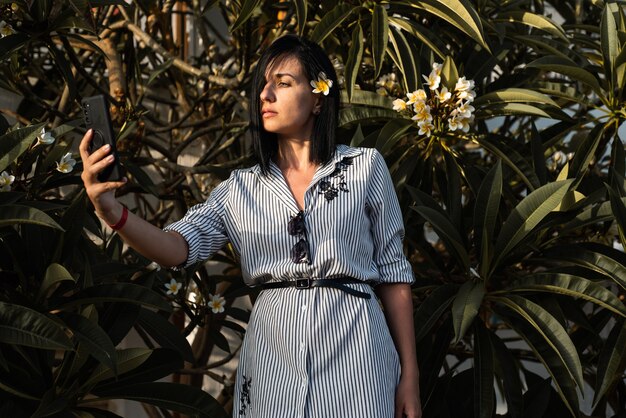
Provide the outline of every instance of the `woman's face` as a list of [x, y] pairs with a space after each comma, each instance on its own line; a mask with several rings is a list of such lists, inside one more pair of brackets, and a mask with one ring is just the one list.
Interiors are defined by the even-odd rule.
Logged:
[[293, 57], [285, 57], [274, 62], [273, 66], [268, 66], [265, 76], [266, 83], [260, 95], [261, 105], [261, 117], [264, 129], [269, 132], [277, 134], [279, 138], [310, 139], [316, 114], [320, 112], [322, 99], [320, 94], [313, 93], [310, 81], [305, 74], [299, 61]]

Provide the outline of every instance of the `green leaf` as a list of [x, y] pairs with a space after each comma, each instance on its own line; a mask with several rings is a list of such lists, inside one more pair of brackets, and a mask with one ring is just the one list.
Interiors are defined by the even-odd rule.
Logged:
[[396, 119], [393, 119], [387, 122], [378, 135], [375, 147], [384, 155], [396, 144], [399, 139], [403, 137], [408, 130], [415, 124], [409, 119], [400, 118]]
[[131, 386], [117, 387], [102, 395], [102, 399], [126, 399], [145, 403], [185, 414], [192, 415], [197, 417], [218, 418], [227, 418], [228, 416], [220, 404], [207, 393], [201, 389], [189, 385], [161, 382], [135, 384]]
[[589, 279], [571, 274], [559, 273], [549, 273], [537, 273], [517, 280], [506, 289], [510, 292], [546, 292], [556, 294], [561, 294], [576, 298], [580, 298], [607, 309], [620, 316], [626, 317], [626, 307], [614, 293], [599, 284]]
[[105, 366], [111, 369], [115, 375], [117, 372], [117, 355], [115, 347], [106, 332], [97, 324], [81, 315], [76, 314], [69, 312], [65, 312], [58, 315], [72, 331], [75, 337], [83, 346], [87, 348], [87, 352]]
[[543, 308], [539, 305], [525, 298], [511, 294], [504, 297], [491, 297], [490, 299], [510, 309], [518, 314], [540, 334], [542, 338], [558, 356], [566, 368], [570, 377], [575, 381], [579, 388], [583, 387], [583, 381], [582, 368], [578, 353], [567, 332], [559, 322]]
[[39, 210], [32, 207], [19, 205], [2, 205], [0, 208], [0, 227], [11, 226], [18, 224], [29, 224], [45, 226], [62, 231], [65, 230], [46, 214]]
[[595, 154], [597, 148], [603, 136], [606, 126], [602, 124], [597, 124], [591, 131], [587, 137], [580, 141], [580, 143], [576, 150], [571, 163], [571, 172], [570, 177], [578, 178], [580, 180], [584, 174], [588, 171], [588, 167], [589, 163]]
[[442, 64], [441, 73], [441, 84], [445, 86], [452, 92], [454, 92], [455, 85], [459, 78], [458, 71], [456, 66], [454, 62], [450, 56], [446, 56]]
[[495, 401], [494, 382], [495, 373], [494, 366], [494, 351], [490, 339], [490, 333], [481, 321], [476, 321], [475, 325], [474, 340], [475, 357], [474, 372], [474, 417], [481, 418], [492, 418], [494, 410]]
[[324, 39], [329, 35], [347, 18], [358, 8], [347, 4], [339, 4], [325, 15], [315, 27], [314, 32], [310, 35], [310, 39], [314, 42], [321, 44]]
[[130, 283], [114, 283], [112, 284], [103, 284], [83, 289], [67, 299], [61, 301], [63, 310], [73, 306], [109, 302], [123, 302], [150, 307], [169, 312], [173, 309], [170, 304], [159, 294], [146, 287]]
[[239, 15], [238, 14], [237, 18], [230, 28], [229, 32], [235, 32], [242, 25], [251, 18], [253, 14], [255, 9], [261, 4], [261, 0], [243, 0]]
[[522, 385], [517, 366], [517, 359], [512, 355], [511, 351], [499, 337], [493, 333], [489, 333], [495, 358], [496, 364], [496, 372], [502, 382], [504, 396], [506, 401], [509, 418], [521, 418], [524, 404], [522, 393]]
[[390, 108], [386, 109], [358, 106], [340, 109], [339, 120], [339, 127], [345, 127], [352, 124], [362, 124], [365, 126], [389, 120], [398, 118], [398, 114]]
[[616, 224], [617, 224], [619, 236], [623, 248], [626, 248], [626, 206], [620, 197], [619, 192], [614, 191], [610, 186], [605, 183], [609, 195], [612, 211], [614, 215]]
[[485, 294], [485, 289], [483, 281], [475, 282], [468, 281], [463, 284], [455, 298], [451, 308], [455, 337], [453, 341], [454, 344], [458, 343], [464, 336], [467, 330], [473, 323], [477, 315]]
[[560, 73], [569, 77], [574, 80], [579, 81], [591, 87], [593, 91], [601, 97], [604, 97], [605, 94], [600, 85], [597, 78], [589, 72], [581, 68], [579, 65], [567, 58], [554, 56], [544, 56], [527, 64], [526, 67], [531, 68], [538, 68], [547, 71]]
[[483, 30], [480, 17], [473, 8], [470, 2], [466, 0], [431, 0], [419, 1], [413, 0], [404, 2], [404, 3], [412, 7], [424, 10], [446, 21], [458, 29], [462, 31], [488, 51], [491, 51], [486, 43], [483, 34]]
[[363, 54], [363, 32], [361, 26], [357, 23], [352, 35], [352, 42], [349, 50], [348, 57], [345, 67], [345, 71], [346, 77], [345, 77], [348, 102], [351, 102], [353, 94], [354, 87], [361, 63]]
[[307, 16], [308, 0], [294, 0], [296, 11], [297, 20], [298, 26], [298, 33], [301, 37], [303, 35], [307, 20]]
[[547, 184], [534, 191], [520, 202], [514, 209], [504, 223], [496, 242], [494, 260], [492, 264], [492, 271], [530, 232], [561, 202], [573, 180], [567, 180]]
[[614, 386], [615, 382], [622, 379], [624, 368], [626, 365], [626, 350], [623, 349], [626, 347], [626, 323], [623, 319], [616, 322], [604, 344], [599, 356], [597, 367], [596, 381], [593, 405], [594, 409], [597, 405], [609, 391]]
[[[350, 104], [355, 106], [360, 105], [387, 110], [393, 109], [393, 101], [390, 97], [381, 95], [371, 91], [356, 89], [353, 93], [352, 100]], [[348, 104], [347, 96], [345, 92], [341, 92], [341, 101], [344, 105]], [[396, 118], [398, 112], [392, 111]]]
[[601, 23], [601, 46], [605, 75], [611, 86], [616, 87], [617, 78], [615, 72], [615, 63], [620, 50], [620, 41], [618, 38], [618, 33], [614, 17], [609, 7], [605, 7], [603, 11]]
[[419, 85], [419, 77], [418, 60], [417, 60], [411, 45], [401, 31], [391, 27], [389, 29], [389, 38], [393, 46], [396, 53], [399, 65], [399, 68], [403, 75], [404, 90], [410, 92], [415, 91]]
[[522, 103], [492, 103], [477, 109], [475, 115], [477, 119], [484, 119], [502, 116], [516, 115], [525, 116], [535, 116], [553, 119], [566, 120], [570, 119], [568, 115], [563, 112], [559, 109], [550, 109], [531, 105]]
[[172, 65], [174, 62], [174, 58], [170, 58], [164, 62], [156, 67], [154, 69], [150, 74], [148, 79], [145, 85], [148, 86], [163, 73], [169, 69]]
[[194, 364], [195, 360], [194, 355], [187, 340], [176, 327], [162, 316], [147, 309], [141, 309], [138, 319], [139, 325], [162, 347], [171, 348], [179, 352], [187, 362]]
[[37, 300], [42, 301], [44, 297], [48, 294], [49, 290], [53, 288], [53, 286], [64, 281], [71, 281], [75, 283], [76, 279], [61, 265], [57, 263], [51, 263], [46, 270], [44, 278], [41, 285], [37, 296]]
[[22, 32], [6, 36], [0, 38], [0, 50], [2, 53], [0, 56], [0, 61], [4, 61], [8, 58], [10, 54], [18, 50], [26, 45], [30, 41], [30, 36]]
[[372, 57], [374, 62], [375, 72], [375, 78], [379, 75], [381, 70], [388, 41], [389, 33], [387, 13], [383, 5], [375, 5], [373, 9], [372, 26]]
[[[122, 375], [137, 368], [149, 358], [153, 351], [153, 350], [146, 348], [130, 348], [130, 349], [117, 350], [117, 374]], [[113, 370], [104, 364], [100, 364], [95, 369], [91, 375], [83, 385], [83, 387], [90, 388], [98, 383], [110, 378], [114, 378], [116, 374]]]
[[73, 345], [57, 322], [38, 312], [20, 305], [0, 302], [0, 343], [11, 344], [49, 350], [73, 350]]
[[488, 275], [490, 264], [493, 254], [493, 235], [496, 223], [501, 199], [503, 182], [502, 177], [502, 167], [501, 160], [498, 160], [482, 182], [477, 195], [474, 210], [474, 224], [475, 246], [480, 249], [480, 276], [484, 278]]
[[511, 169], [517, 174], [530, 190], [534, 190], [541, 185], [532, 167], [518, 151], [506, 142], [506, 138], [486, 135], [484, 136], [479, 136], [475, 139], [481, 146], [498, 157]]
[[569, 45], [570, 42], [561, 26], [548, 17], [526, 11], [507, 11], [498, 15], [498, 18], [492, 19], [493, 22], [506, 22], [519, 23], [545, 31], [561, 39]]
[[411, 208], [420, 214], [425, 220], [429, 222], [437, 234], [444, 243], [447, 249], [453, 256], [454, 260], [465, 272], [469, 271], [469, 257], [461, 236], [449, 219], [438, 211], [425, 206], [411, 206]]
[[514, 88], [507, 88], [487, 93], [479, 96], [474, 100], [473, 104], [476, 108], [484, 106], [488, 104], [501, 103], [533, 103], [553, 106], [559, 108], [558, 104], [546, 95], [530, 89]]
[[[443, 44], [438, 36], [427, 28], [419, 26], [415, 22], [397, 17], [391, 16], [389, 18], [389, 24], [403, 30], [409, 33], [422, 43], [429, 47], [434, 53], [442, 59], [444, 59], [447, 54], [443, 52], [446, 48], [445, 44]], [[417, 67], [417, 62], [415, 64]]]
[[5, 134], [0, 137], [0, 171], [3, 171], [21, 155], [26, 151], [32, 142], [36, 139], [45, 123], [42, 123], [33, 125], [14, 130]]
[[426, 299], [419, 304], [414, 316], [414, 320], [416, 337], [416, 341], [418, 342], [428, 335], [433, 326], [438, 323], [440, 318], [453, 301], [459, 286], [451, 284], [444, 284], [437, 287], [428, 295]]

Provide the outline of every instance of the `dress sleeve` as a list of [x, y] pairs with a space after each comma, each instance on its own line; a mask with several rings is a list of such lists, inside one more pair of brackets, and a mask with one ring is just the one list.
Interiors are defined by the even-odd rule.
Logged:
[[402, 241], [405, 233], [402, 216], [398, 200], [392, 180], [383, 157], [377, 150], [373, 150], [372, 159], [372, 169], [367, 187], [367, 202], [371, 224], [371, 230], [374, 250], [373, 257], [380, 276], [381, 283], [414, 283], [414, 278], [411, 266], [404, 254]]
[[163, 228], [164, 231], [175, 231], [182, 235], [188, 244], [188, 259], [180, 265], [171, 269], [178, 270], [200, 261], [208, 259], [224, 245], [230, 239], [227, 235], [224, 219], [229, 192], [230, 179], [222, 182], [213, 190], [205, 202], [194, 206], [189, 209], [183, 218]]

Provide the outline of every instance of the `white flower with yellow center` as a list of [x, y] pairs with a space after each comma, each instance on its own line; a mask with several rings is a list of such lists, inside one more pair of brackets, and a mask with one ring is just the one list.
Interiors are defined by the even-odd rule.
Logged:
[[11, 25], [4, 21], [0, 21], [0, 38], [14, 34], [15, 32]]
[[320, 72], [317, 80], [311, 80], [310, 84], [314, 88], [312, 93], [323, 93], [324, 95], [328, 95], [331, 88], [333, 84], [333, 81], [327, 78], [326, 74], [324, 72]]
[[439, 75], [440, 75], [443, 65], [442, 63], [438, 63], [434, 62], [432, 65], [432, 70], [438, 74]]
[[430, 112], [430, 106], [426, 105], [424, 105], [422, 109], [414, 115], [411, 119], [419, 122], [423, 121], [427, 121], [429, 122], [433, 120], [432, 116]]
[[399, 112], [407, 109], [407, 103], [401, 99], [397, 99], [393, 101], [393, 110]]
[[425, 102], [423, 101], [419, 101], [414, 103], [413, 108], [415, 113], [419, 113], [425, 111], [425, 109], [427, 106]]
[[174, 279], [172, 278], [170, 282], [163, 285], [168, 289], [166, 293], [168, 295], [175, 295], [179, 292], [182, 287], [182, 283], [178, 282]]
[[10, 175], [5, 171], [1, 171], [3, 172], [0, 175], [0, 191], [10, 191], [11, 187], [11, 185], [14, 181], [16, 176]]
[[72, 153], [66, 153], [61, 159], [61, 160], [56, 163], [57, 165], [56, 170], [62, 173], [68, 173], [72, 171], [76, 162], [77, 161], [72, 158]]
[[461, 105], [456, 108], [456, 113], [464, 118], [469, 118], [472, 116], [472, 112], [476, 109], [474, 107], [470, 105], [470, 102], [462, 102]]
[[426, 81], [426, 83], [429, 87], [430, 90], [435, 90], [440, 87], [439, 86], [441, 81], [441, 78], [439, 74], [436, 70], [431, 71], [431, 72], [428, 77], [424, 75], [423, 76], [423, 77]]
[[423, 89], [419, 89], [415, 91], [410, 93], [407, 93], [407, 97], [408, 99], [407, 104], [413, 104], [421, 101], [425, 101], [427, 99], [427, 95], [425, 91]]
[[418, 134], [421, 135], [425, 135], [430, 138], [433, 128], [434, 130], [434, 125], [429, 121], [428, 120], [424, 120], [419, 122], [418, 121], [419, 130]]
[[213, 313], [220, 313], [224, 312], [225, 306], [225, 299], [220, 294], [216, 294], [216, 295], [209, 294], [208, 306], [210, 307]]
[[461, 120], [464, 118], [456, 116], [454, 116], [448, 119], [448, 126], [450, 130], [451, 131], [455, 131], [458, 129], [462, 129], [463, 124], [462, 126]]
[[463, 118], [460, 120], [461, 126], [461, 130], [464, 132], [468, 132], [470, 128], [470, 123], [474, 121], [474, 116], [469, 117], [471, 118]]
[[448, 91], [447, 87], [443, 86], [445, 87], [442, 87], [441, 91], [437, 92], [437, 97], [440, 103], [444, 103], [450, 99], [451, 97], [451, 92]]
[[55, 138], [50, 131], [46, 131], [44, 126], [42, 128], [40, 134], [37, 138], [38, 140], [38, 144], [42, 144], [47, 145], [52, 144], [55, 140]]
[[476, 94], [473, 90], [475, 86], [474, 80], [467, 80], [465, 76], [464, 76], [459, 78], [459, 79], [455, 85], [455, 89], [456, 95], [459, 101], [462, 100], [473, 101], [476, 96]]

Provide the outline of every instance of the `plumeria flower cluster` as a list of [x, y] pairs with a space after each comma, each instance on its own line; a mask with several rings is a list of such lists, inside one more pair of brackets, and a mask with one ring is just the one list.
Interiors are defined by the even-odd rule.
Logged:
[[463, 76], [457, 80], [453, 91], [449, 91], [446, 86], [441, 86], [441, 75], [442, 63], [433, 63], [432, 70], [428, 76], [423, 75], [425, 88], [407, 94], [407, 100], [397, 99], [393, 101], [393, 109], [399, 112], [404, 112], [410, 114], [412, 120], [416, 121], [419, 128], [419, 134], [429, 137], [436, 131], [459, 131], [468, 132], [471, 123], [474, 119], [473, 113], [475, 109], [471, 104], [476, 96], [474, 89], [475, 84], [473, 80], [468, 80]]

